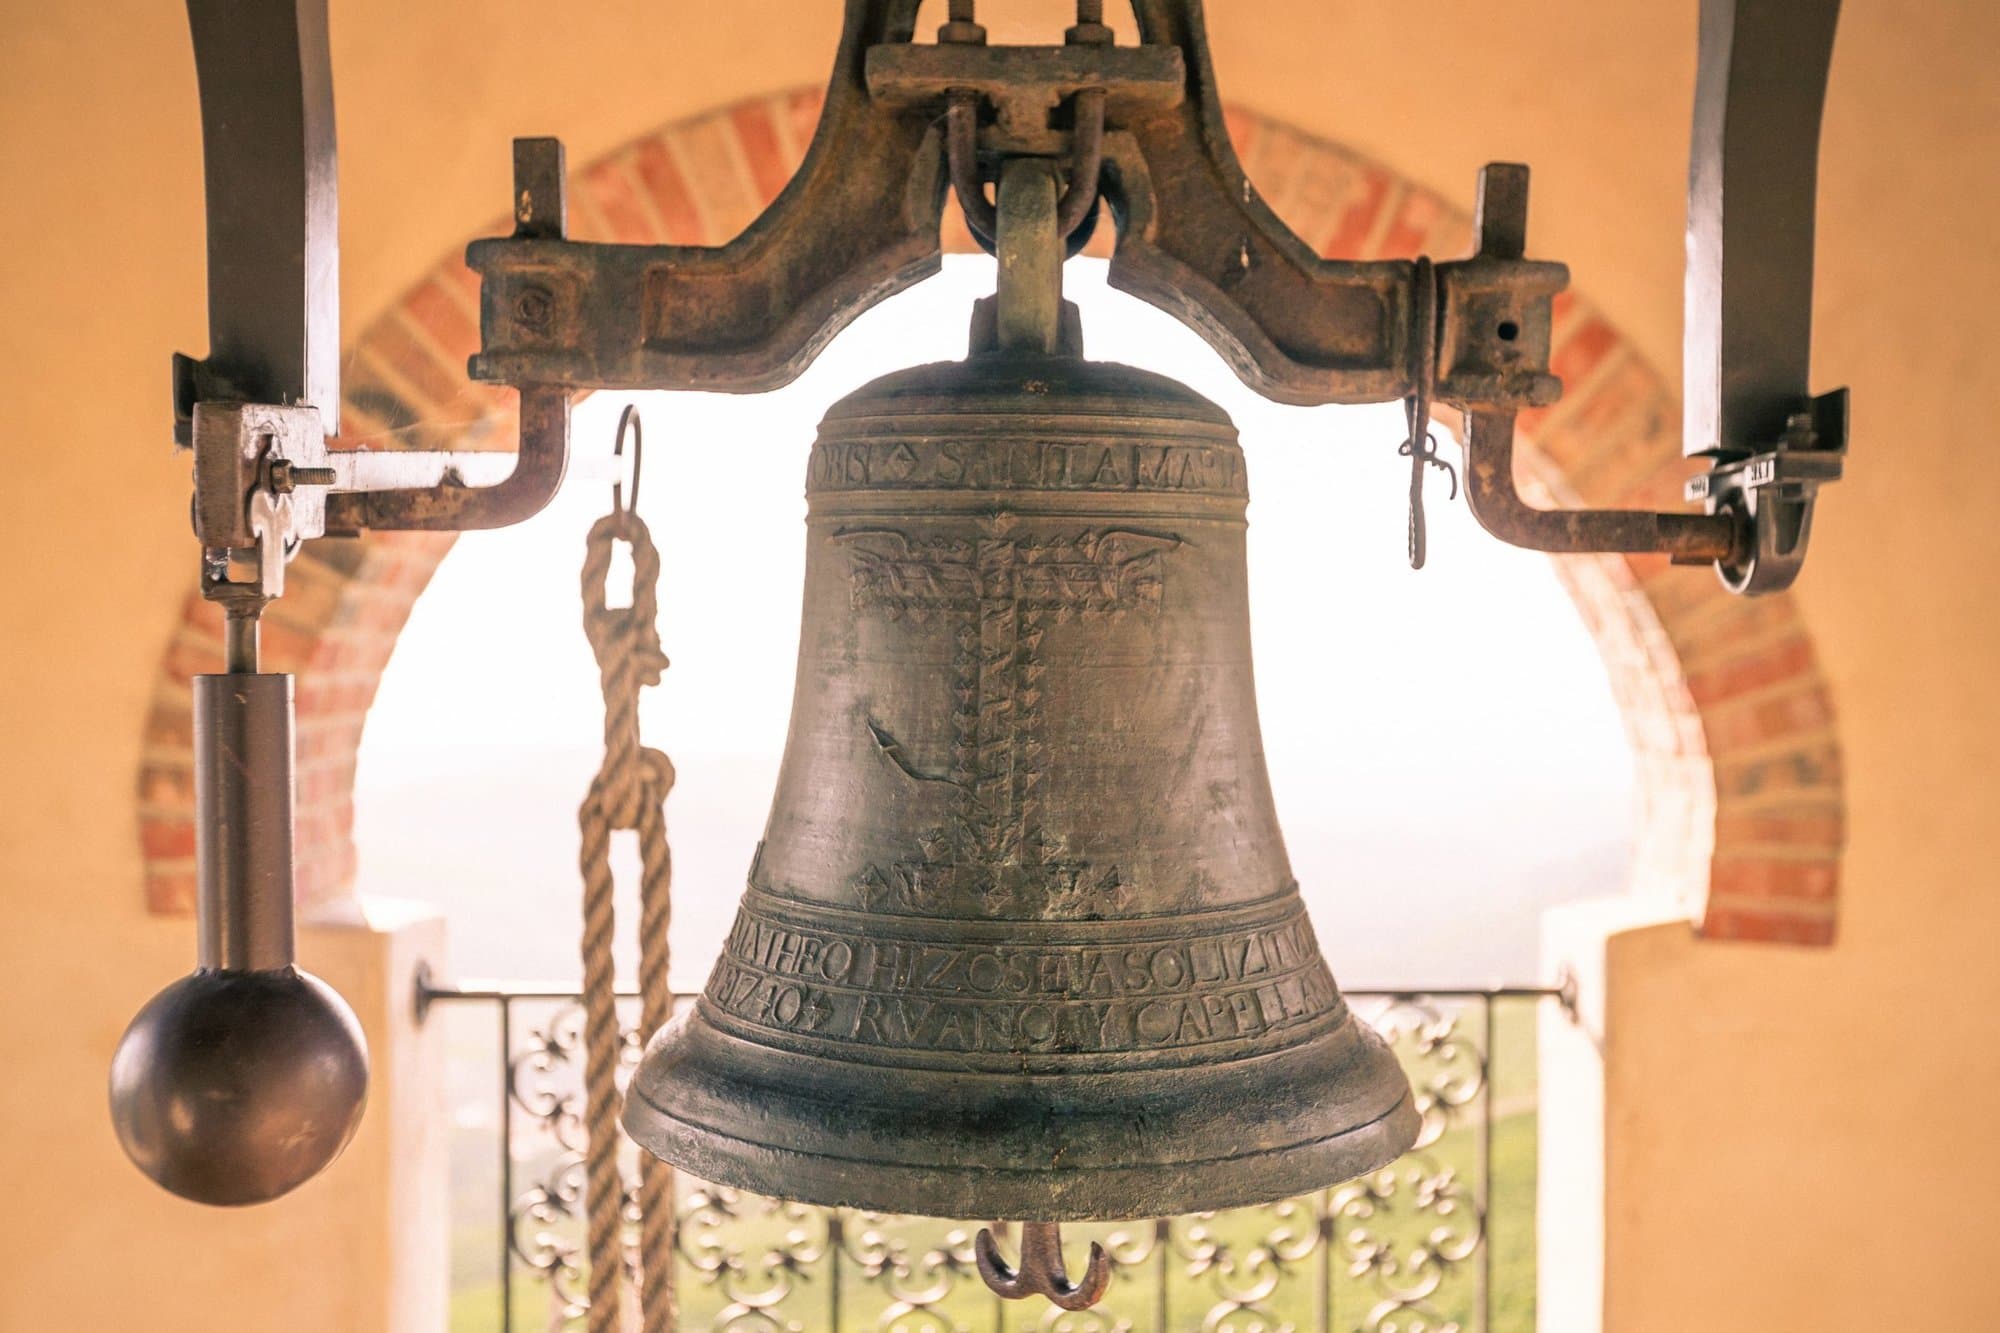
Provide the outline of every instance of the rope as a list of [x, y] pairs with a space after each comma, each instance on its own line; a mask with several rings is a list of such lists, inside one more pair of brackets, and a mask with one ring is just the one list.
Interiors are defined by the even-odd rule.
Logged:
[[[653, 1033], [666, 1023], [672, 1002], [668, 979], [671, 860], [663, 804], [674, 782], [674, 769], [664, 753], [639, 744], [638, 692], [659, 682], [668, 664], [657, 633], [659, 557], [644, 523], [622, 504], [592, 526], [581, 576], [585, 631], [599, 664], [605, 709], [603, 762], [579, 811], [580, 865], [584, 884], [582, 941], [586, 1091], [589, 1333], [614, 1333], [620, 1329], [626, 1205], [619, 1155], [617, 1070], [625, 1044], [615, 1005], [616, 976], [612, 952], [615, 886], [608, 858], [611, 832], [636, 829], [641, 851], [640, 924], [641, 1031]], [[674, 1326], [672, 1169], [649, 1154], [641, 1154], [639, 1195], [639, 1327], [646, 1333], [670, 1333]], [[605, 587], [615, 542], [627, 543], [634, 559], [631, 607], [606, 608]]]

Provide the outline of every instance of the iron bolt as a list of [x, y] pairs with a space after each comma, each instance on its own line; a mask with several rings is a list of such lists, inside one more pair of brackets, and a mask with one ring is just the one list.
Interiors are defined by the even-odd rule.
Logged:
[[280, 494], [290, 493], [300, 486], [333, 486], [338, 477], [334, 468], [326, 467], [299, 466], [286, 459], [277, 459], [272, 461], [270, 469], [270, 484], [272, 489]]

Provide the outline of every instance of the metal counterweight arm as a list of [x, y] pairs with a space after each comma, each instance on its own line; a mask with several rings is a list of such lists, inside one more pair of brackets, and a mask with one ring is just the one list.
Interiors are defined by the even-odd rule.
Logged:
[[1677, 563], [1707, 563], [1732, 560], [1747, 537], [1742, 523], [1728, 515], [1630, 510], [1544, 510], [1531, 506], [1519, 492], [1514, 474], [1515, 414], [1478, 412], [1467, 415], [1465, 498], [1472, 513], [1485, 531], [1511, 545], [1551, 553], [1666, 553]]
[[[561, 485], [568, 447], [568, 389], [521, 386], [521, 447], [509, 473], [482, 487], [506, 456], [329, 451], [338, 411], [336, 157], [325, 0], [187, 0], [202, 108], [209, 265], [209, 356], [174, 358], [175, 437], [195, 451], [193, 525], [200, 544], [202, 594], [226, 608], [227, 669], [193, 682], [199, 969], [160, 992], [132, 1022], [114, 1055], [110, 1083], [112, 1121], [128, 1157], [166, 1189], [194, 1201], [228, 1206], [275, 1199], [312, 1177], [342, 1150], [358, 1123], [368, 1086], [365, 1041], [352, 1012], [334, 991], [295, 966], [293, 923], [293, 677], [258, 670], [258, 616], [283, 591], [283, 568], [302, 542], [331, 530], [498, 527], [537, 512]], [[517, 236], [562, 236], [561, 152], [531, 148]]]
[[[1541, 510], [1530, 505], [1519, 492], [1514, 471], [1514, 411], [1470, 410], [1466, 417], [1466, 495], [1469, 508], [1485, 530], [1509, 544], [1551, 553], [1616, 552], [1668, 553], [1676, 562], [1708, 563], [1732, 558], [1746, 539], [1742, 523], [1733, 516], [1627, 510]], [[1498, 164], [1482, 170], [1477, 211], [1478, 259], [1517, 259], [1524, 249], [1527, 217], [1527, 169]]]
[[[1803, 562], [1818, 485], [1839, 478], [1846, 442], [1846, 391], [1813, 397], [1808, 392], [1815, 173], [1820, 115], [1840, 0], [1703, 0], [1689, 197], [1684, 451], [1714, 458], [1710, 472], [1689, 482], [1688, 497], [1707, 501], [1705, 514], [1605, 510], [1543, 511], [1522, 500], [1513, 475], [1514, 412], [1467, 407], [1467, 496], [1474, 515], [1489, 532], [1512, 544], [1549, 552], [1662, 552], [1681, 564], [1712, 563], [1731, 591], [1755, 594], [1789, 587]], [[1525, 244], [1526, 179], [1502, 167], [1482, 172], [1479, 205], [1479, 258], [1517, 259]]]

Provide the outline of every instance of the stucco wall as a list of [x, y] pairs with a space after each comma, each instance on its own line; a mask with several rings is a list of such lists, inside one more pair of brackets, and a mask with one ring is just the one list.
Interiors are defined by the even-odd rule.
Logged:
[[[1605, 953], [1607, 1325], [1616, 1329], [1869, 1329], [1896, 1320], [1979, 1327], [1993, 1318], [1973, 1275], [2000, 1234], [1992, 1212], [2000, 1146], [1976, 1129], [2000, 1115], [2000, 825], [1986, 811], [1998, 744], [2000, 513], [1976, 439], [1985, 393], [2000, 386], [2000, 255], [1989, 239], [2000, 157], [2000, 9], [1983, 0], [1851, 0], [1837, 52], [1823, 168], [1817, 382], [1854, 388], [1856, 448], [1849, 479], [1829, 493], [1801, 597], [1840, 705], [1852, 827], [1838, 944], [1818, 952], [1695, 941], [1679, 926], [1617, 936]], [[147, 1328], [366, 1328], [324, 1294], [375, 1279], [381, 1256], [339, 1243], [344, 1175], [372, 1169], [364, 1152], [272, 1215], [207, 1215], [164, 1202], [120, 1160], [103, 1117], [102, 1072], [119, 1031], [143, 996], [186, 964], [185, 924], [145, 916], [132, 798], [155, 667], [193, 568], [185, 521], [186, 463], [167, 450], [166, 353], [204, 348], [198, 123], [183, 18], [171, 2], [60, 6], [7, 0], [0, 42], [0, 231], [11, 243], [0, 277], [0, 438], [9, 470], [0, 493], [0, 624], [7, 688], [0, 692], [0, 864], [12, 909], [0, 976], [8, 1014], [0, 1157], [17, 1197], [0, 1226], [0, 1327], [60, 1303], [62, 1327], [132, 1327], [136, 1296]], [[1483, 159], [1535, 164], [1534, 251], [1569, 261], [1579, 281], [1655, 362], [1678, 365], [1681, 200], [1695, 0], [1434, 0], [1413, 6], [1216, 0], [1211, 18], [1226, 93], [1368, 152], [1461, 201]], [[334, 0], [334, 44], [343, 151], [344, 301], [350, 330], [505, 201], [511, 135], [559, 132], [579, 162], [655, 123], [745, 94], [820, 78], [838, 17], [832, 0], [743, 0], [727, 5]]]

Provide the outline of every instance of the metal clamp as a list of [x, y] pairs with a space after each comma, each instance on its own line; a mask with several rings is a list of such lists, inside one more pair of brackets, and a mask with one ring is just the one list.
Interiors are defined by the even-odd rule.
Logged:
[[[333, 482], [318, 409], [308, 406], [203, 402], [192, 405], [192, 437], [195, 461], [192, 523], [204, 551], [204, 592], [214, 600], [240, 599], [250, 587], [265, 601], [283, 593], [283, 567], [302, 541], [324, 534], [325, 488]], [[249, 585], [228, 579], [230, 558], [246, 552], [256, 568]]]
[[1706, 514], [1730, 516], [1746, 531], [1734, 554], [1717, 562], [1717, 573], [1731, 592], [1754, 595], [1788, 588], [1799, 574], [1806, 552], [1818, 487], [1841, 477], [1846, 453], [1848, 394], [1845, 388], [1814, 398], [1810, 412], [1792, 415], [1783, 438], [1773, 448], [1736, 460], [1718, 463], [1710, 472], [1691, 478], [1686, 485], [1687, 500], [1704, 503]]

